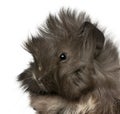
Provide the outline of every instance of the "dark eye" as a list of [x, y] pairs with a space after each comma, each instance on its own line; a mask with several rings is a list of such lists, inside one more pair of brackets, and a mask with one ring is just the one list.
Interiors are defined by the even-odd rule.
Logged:
[[66, 60], [67, 58], [66, 54], [65, 53], [61, 53], [60, 56], [60, 60], [63, 61], [61, 60]]

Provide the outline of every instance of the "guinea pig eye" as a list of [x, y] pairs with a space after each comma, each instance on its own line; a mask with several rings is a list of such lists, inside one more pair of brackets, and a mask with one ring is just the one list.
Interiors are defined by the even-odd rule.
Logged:
[[67, 57], [65, 53], [61, 53], [60, 56], [60, 60], [62, 61], [67, 59]]

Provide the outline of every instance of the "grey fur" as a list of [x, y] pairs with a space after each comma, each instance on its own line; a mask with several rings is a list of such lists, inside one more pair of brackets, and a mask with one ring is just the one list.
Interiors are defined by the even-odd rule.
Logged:
[[[32, 55], [35, 61], [31, 63], [29, 68], [19, 75], [19, 80], [22, 84], [26, 91], [29, 91], [31, 100], [31, 106], [34, 107], [39, 114], [120, 114], [120, 67], [118, 54], [117, 49], [111, 40], [107, 40], [104, 35], [102, 31], [98, 29], [97, 25], [92, 23], [89, 17], [83, 12], [78, 15], [75, 11], [71, 11], [70, 9], [66, 10], [62, 9], [58, 16], [49, 15], [48, 19], [46, 21], [46, 26], [44, 26], [44, 29], [40, 29], [40, 34], [36, 37], [34, 37], [26, 42], [26, 48]], [[66, 57], [61, 60], [61, 54]]]

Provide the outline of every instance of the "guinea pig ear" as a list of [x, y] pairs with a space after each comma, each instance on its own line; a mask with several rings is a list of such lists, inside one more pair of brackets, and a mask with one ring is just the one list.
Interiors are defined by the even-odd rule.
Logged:
[[99, 55], [104, 45], [105, 38], [103, 33], [94, 25], [89, 22], [84, 22], [82, 26], [82, 30], [81, 28], [83, 36], [85, 39], [85, 45], [89, 52], [91, 52], [94, 56], [95, 57]]

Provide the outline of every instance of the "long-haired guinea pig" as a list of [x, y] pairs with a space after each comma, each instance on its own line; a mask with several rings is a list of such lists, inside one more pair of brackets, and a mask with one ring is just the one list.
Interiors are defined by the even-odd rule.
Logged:
[[103, 31], [99, 30], [97, 24], [91, 22], [91, 19], [83, 12], [79, 14], [74, 11], [62, 9], [56, 17], [50, 14], [48, 18], [44, 27], [40, 28], [38, 36], [33, 37], [26, 42], [25, 46], [28, 52], [32, 54], [33, 58], [33, 62], [30, 63], [30, 66], [19, 75], [18, 80], [21, 81], [22, 85], [25, 89], [25, 90], [29, 92], [31, 101], [31, 106], [36, 110], [38, 114], [120, 114], [120, 70], [119, 57], [117, 49], [110, 39], [106, 39]]

